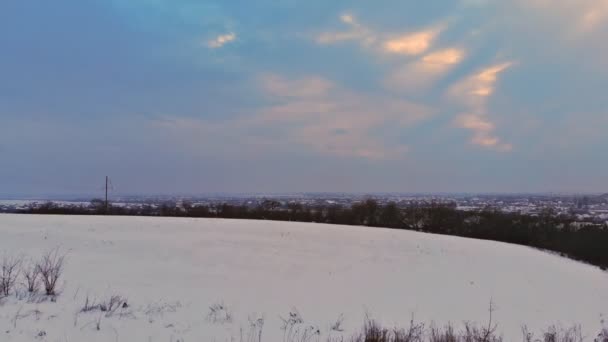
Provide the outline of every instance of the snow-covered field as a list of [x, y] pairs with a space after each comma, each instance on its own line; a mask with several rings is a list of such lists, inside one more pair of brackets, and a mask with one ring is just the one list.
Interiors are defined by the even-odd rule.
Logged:
[[[282, 321], [296, 308], [304, 323], [293, 328], [302, 331], [311, 325], [320, 331], [319, 341], [325, 341], [328, 335], [349, 337], [362, 326], [366, 311], [386, 325], [407, 325], [413, 314], [416, 321], [459, 324], [464, 321], [487, 322], [489, 301], [495, 304], [493, 317], [507, 341], [521, 340], [521, 325], [526, 324], [536, 332], [556, 323], [566, 326], [581, 324], [585, 334], [593, 340], [608, 315], [608, 273], [597, 268], [529, 248], [500, 243], [385, 229], [297, 223], [200, 219], [0, 215], [0, 257], [6, 254], [37, 258], [50, 249], [60, 247], [67, 255], [61, 293], [56, 302], [29, 303], [11, 296], [0, 303], [0, 341], [146, 341], [242, 341], [246, 341], [260, 318], [264, 318], [263, 341], [283, 341]], [[128, 298], [128, 306], [109, 315], [99, 312], [79, 313], [87, 298], [103, 300], [116, 294]], [[342, 314], [344, 332], [331, 331], [331, 327]], [[222, 303], [230, 315], [221, 310], [213, 316], [209, 307]]]

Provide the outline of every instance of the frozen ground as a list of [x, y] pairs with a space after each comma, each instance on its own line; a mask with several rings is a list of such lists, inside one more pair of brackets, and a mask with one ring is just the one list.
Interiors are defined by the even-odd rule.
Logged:
[[[311, 325], [320, 331], [319, 341], [324, 341], [328, 334], [349, 336], [362, 325], [366, 312], [385, 324], [406, 325], [413, 314], [417, 321], [459, 324], [464, 321], [487, 322], [489, 301], [495, 304], [494, 318], [507, 341], [521, 340], [520, 325], [526, 324], [536, 331], [557, 323], [567, 326], [581, 324], [586, 335], [593, 338], [600, 330], [601, 322], [608, 313], [608, 273], [594, 267], [521, 246], [405, 231], [297, 223], [200, 219], [0, 215], [0, 254], [19, 254], [36, 258], [49, 249], [59, 247], [68, 254], [61, 292], [56, 302], [30, 303], [13, 295], [0, 303], [0, 341], [129, 341], [242, 341], [248, 341], [252, 323], [264, 318], [263, 341], [283, 341], [282, 320], [296, 307], [304, 323], [293, 328], [302, 331]], [[99, 312], [79, 313], [87, 298], [101, 300], [116, 294], [128, 298], [128, 306], [108, 316]], [[209, 307], [222, 303], [231, 316], [228, 320], [223, 311], [211, 316]], [[344, 317], [343, 332], [331, 331], [331, 326], [340, 316]]]

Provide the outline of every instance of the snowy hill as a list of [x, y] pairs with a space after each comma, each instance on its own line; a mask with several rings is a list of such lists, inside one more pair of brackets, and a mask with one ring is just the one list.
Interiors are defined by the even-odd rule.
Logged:
[[[594, 267], [529, 248], [501, 243], [386, 229], [283, 222], [127, 217], [84, 217], [0, 215], [0, 254], [39, 258], [45, 251], [58, 247], [67, 254], [61, 292], [56, 302], [45, 301], [38, 303], [13, 295], [0, 301], [0, 341], [237, 341], [259, 328], [262, 318], [264, 341], [283, 341], [282, 320], [296, 309], [303, 321], [302, 329], [312, 326], [319, 330], [322, 342], [328, 334], [347, 337], [361, 327], [366, 311], [385, 324], [407, 324], [413, 315], [417, 321], [458, 324], [464, 321], [487, 322], [489, 301], [495, 304], [494, 319], [507, 341], [520, 339], [523, 323], [536, 331], [553, 324], [581, 324], [587, 337], [595, 337], [608, 313], [608, 274]], [[111, 313], [95, 310], [81, 312], [88, 296], [90, 303], [100, 303], [117, 294], [129, 303]], [[331, 326], [343, 315], [343, 332], [331, 331]]]

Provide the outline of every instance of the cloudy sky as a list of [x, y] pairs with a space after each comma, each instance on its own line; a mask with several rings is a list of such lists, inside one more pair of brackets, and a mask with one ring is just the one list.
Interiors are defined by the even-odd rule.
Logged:
[[0, 3], [0, 194], [81, 194], [98, 192], [105, 175], [111, 176], [117, 193], [289, 192], [297, 191], [396, 192], [608, 192], [608, 0], [449, 0], [439, 1], [392, 0], [255, 0], [5, 0]]

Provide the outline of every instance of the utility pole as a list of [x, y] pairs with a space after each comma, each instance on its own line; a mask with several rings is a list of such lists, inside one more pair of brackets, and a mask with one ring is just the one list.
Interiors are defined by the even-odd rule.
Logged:
[[105, 181], [105, 214], [109, 213], [108, 212], [108, 184], [109, 180], [108, 176], [106, 176]]

